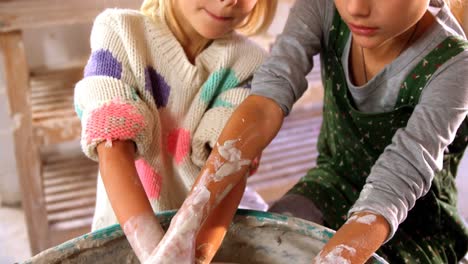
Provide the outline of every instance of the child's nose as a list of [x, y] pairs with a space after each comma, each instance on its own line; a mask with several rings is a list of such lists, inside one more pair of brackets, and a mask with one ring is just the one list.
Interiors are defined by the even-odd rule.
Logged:
[[236, 0], [219, 0], [223, 5], [228, 6], [233, 6], [233, 5], [237, 4], [238, 1]]
[[367, 0], [347, 0], [346, 2], [345, 0], [347, 11], [351, 16], [368, 16], [370, 12], [371, 8], [371, 1]]

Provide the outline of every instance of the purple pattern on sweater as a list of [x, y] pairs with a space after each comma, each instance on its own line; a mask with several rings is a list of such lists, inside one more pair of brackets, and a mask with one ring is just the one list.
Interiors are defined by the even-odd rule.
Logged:
[[145, 89], [151, 93], [156, 103], [157, 108], [164, 107], [167, 105], [170, 92], [171, 89], [162, 76], [158, 73], [156, 71], [153, 67], [150, 66], [145, 69]]
[[110, 51], [106, 50], [97, 50], [92, 53], [90, 59], [89, 59], [84, 71], [84, 77], [97, 76], [107, 76], [112, 77], [117, 79], [121, 79], [122, 71], [122, 65], [113, 55]]

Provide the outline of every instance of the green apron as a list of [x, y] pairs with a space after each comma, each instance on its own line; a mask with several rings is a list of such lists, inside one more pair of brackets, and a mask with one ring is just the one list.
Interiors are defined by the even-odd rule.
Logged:
[[[347, 26], [336, 12], [329, 39], [329, 44], [321, 54], [322, 77], [325, 92], [324, 96], [323, 121], [318, 143], [319, 156], [317, 160], [317, 166], [309, 171], [289, 192], [305, 196], [312, 200], [322, 212], [325, 225], [336, 230], [346, 221], [348, 211], [358, 198], [372, 167], [386, 146], [390, 145], [393, 136], [399, 128], [405, 127], [419, 99], [421, 92], [432, 75], [442, 64], [468, 47], [465, 40], [452, 37], [446, 39], [416, 66], [402, 84], [395, 107], [392, 111], [383, 113], [364, 113], [357, 110], [347, 86], [345, 75], [341, 61], [341, 57], [350, 33]], [[455, 263], [466, 254], [468, 245], [468, 233], [457, 211], [457, 193], [454, 180], [458, 164], [464, 152], [468, 139], [468, 120], [466, 118], [444, 157], [444, 169], [436, 174], [429, 193], [418, 200], [414, 208], [410, 211], [406, 220], [400, 226], [394, 237], [377, 252], [391, 263]]]

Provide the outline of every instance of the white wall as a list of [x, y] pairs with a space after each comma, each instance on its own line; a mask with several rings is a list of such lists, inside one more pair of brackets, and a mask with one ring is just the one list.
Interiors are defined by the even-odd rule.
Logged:
[[61, 67], [72, 64], [81, 63], [86, 60], [89, 54], [89, 34], [91, 29], [91, 25], [67, 25], [48, 28], [43, 30], [28, 30], [24, 32], [25, 47], [27, 54], [28, 62], [32, 68], [43, 66], [54, 68]]

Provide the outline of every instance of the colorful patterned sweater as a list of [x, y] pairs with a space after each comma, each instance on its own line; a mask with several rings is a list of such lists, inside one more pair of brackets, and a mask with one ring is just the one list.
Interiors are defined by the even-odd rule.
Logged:
[[[224, 125], [234, 110], [250, 92], [250, 79], [253, 73], [262, 62], [265, 55], [265, 51], [239, 34], [233, 33], [224, 38], [215, 40], [198, 56], [193, 65], [187, 58], [182, 47], [164, 22], [158, 18], [152, 19], [135, 10], [108, 9], [96, 18], [91, 35], [91, 44], [92, 52], [84, 73], [84, 78], [75, 86], [75, 105], [76, 111], [82, 122], [82, 136], [81, 143], [84, 153], [92, 159], [97, 160], [96, 146], [105, 140], [109, 145], [115, 140], [132, 140], [137, 148], [136, 165], [139, 176], [154, 210], [158, 211], [179, 208], [185, 198], [217, 139]], [[98, 228], [116, 223], [115, 217], [111, 208], [100, 178], [99, 179], [96, 210], [93, 228]]]

